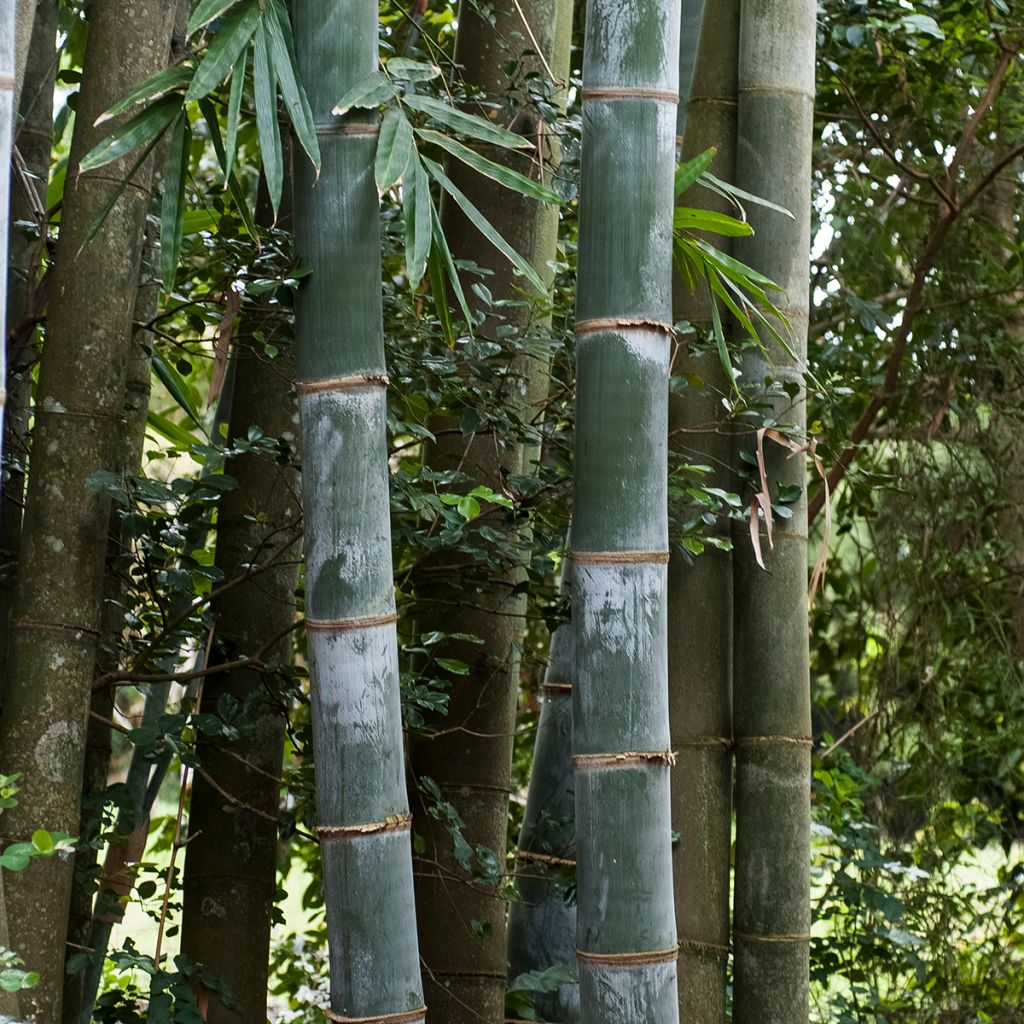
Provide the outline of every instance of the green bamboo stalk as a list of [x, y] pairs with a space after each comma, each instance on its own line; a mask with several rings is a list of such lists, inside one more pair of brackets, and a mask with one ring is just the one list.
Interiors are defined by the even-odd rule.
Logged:
[[701, 35], [708, 0], [681, 0], [681, 17], [679, 63], [680, 99], [677, 114], [677, 145], [685, 138], [689, 106], [700, 49]]
[[[14, 120], [16, 110], [15, 81], [17, 14], [15, 0], [3, 0], [0, 4], [0, 260], [0, 268], [7, 268], [10, 218], [10, 156], [13, 138]], [[0, 309], [6, 309], [7, 274], [0, 274]], [[0, 382], [6, 381], [6, 344], [0, 346]], [[0, 383], [0, 439], [4, 435], [2, 430], [6, 393]]]
[[[203, 686], [202, 711], [216, 716], [224, 694], [240, 704], [240, 736], [199, 742], [197, 752], [203, 770], [193, 780], [184, 871], [182, 952], [216, 974], [231, 990], [233, 1005], [211, 998], [206, 1017], [208, 1024], [231, 1024], [266, 1020], [271, 914], [276, 890], [277, 826], [286, 719], [273, 701], [274, 673], [249, 668], [210, 677]], [[260, 656], [267, 665], [284, 665], [291, 661], [292, 638], [286, 633], [295, 616], [294, 592], [297, 581], [295, 555], [280, 551], [300, 520], [294, 467], [265, 456], [248, 453], [229, 458], [224, 471], [240, 485], [224, 494], [219, 503], [216, 563], [229, 580], [255, 566], [253, 578], [225, 592], [214, 604], [217, 657], [226, 661], [255, 655], [273, 636], [280, 640]], [[228, 439], [244, 438], [252, 426], [258, 426], [266, 437], [287, 437], [293, 433], [295, 412], [287, 359], [268, 360], [252, 333], [257, 330], [283, 351], [291, 352], [282, 308], [246, 312], [235, 351], [235, 380]], [[282, 227], [291, 227], [288, 179], [279, 219]], [[260, 221], [271, 223], [274, 215], [265, 196]], [[273, 566], [259, 565], [272, 556]]]
[[6, 349], [7, 353], [6, 400], [3, 428], [3, 460], [6, 479], [0, 499], [0, 694], [4, 686], [9, 638], [8, 627], [13, 599], [18, 554], [20, 549], [30, 421], [31, 368], [37, 336], [36, 327], [25, 320], [33, 316], [43, 241], [31, 240], [16, 223], [37, 223], [41, 235], [45, 235], [45, 211], [52, 145], [52, 111], [56, 57], [57, 0], [42, 0], [36, 14], [15, 140], [25, 170], [13, 183], [11, 196]]
[[[94, 173], [68, 174], [45, 347], [40, 366], [33, 445], [3, 717], [0, 723], [0, 760], [8, 772], [21, 772], [19, 805], [5, 814], [6, 840], [25, 840], [38, 826], [77, 834], [88, 706], [101, 617], [103, 568], [110, 499], [85, 485], [88, 476], [99, 469], [116, 472], [124, 402], [125, 374], [151, 169], [147, 164], [113, 205], [105, 223], [87, 247], [83, 244], [91, 225], [108, 203], [117, 177], [126, 175], [132, 164], [123, 162]], [[110, 104], [167, 62], [174, 7], [172, 0], [139, 0], [127, 22], [121, 3], [97, 0], [90, 9], [90, 31], [69, 167], [73, 168], [110, 128], [93, 122]], [[22, 1001], [39, 1020], [59, 1020], [71, 865], [64, 857], [38, 861], [6, 880], [9, 926], [14, 947], [41, 975], [41, 982]]]
[[675, 923], [672, 898], [666, 628], [668, 363], [671, 338], [671, 249], [680, 13], [679, 1], [592, 0], [588, 5], [584, 54], [582, 163], [577, 314], [577, 422], [573, 515], [573, 616], [576, 634], [577, 682], [573, 697], [573, 741], [576, 789], [578, 911], [577, 939], [582, 1017], [591, 1024], [673, 1024], [678, 1020]]
[[[762, 538], [767, 572], [758, 567], [750, 542], [738, 535], [734, 556], [735, 643], [734, 728], [736, 751], [736, 827], [734, 929], [734, 1022], [740, 1023], [805, 1024], [808, 1016], [810, 764], [810, 714], [807, 597], [807, 502], [804, 494], [791, 508], [792, 519], [776, 521], [773, 550]], [[750, 351], [744, 361], [744, 381], [757, 387], [768, 378], [802, 387], [806, 353], [810, 228], [810, 184], [816, 26], [813, 0], [777, 0], [769, 4], [744, 1], [741, 16], [738, 117], [737, 176], [739, 186], [791, 210], [794, 219], [761, 207], [749, 212], [755, 235], [737, 244], [739, 258], [780, 284], [783, 295], [775, 301], [792, 323], [791, 343], [795, 358], [767, 339], [767, 355]], [[806, 490], [804, 461], [766, 440], [766, 469], [772, 488], [795, 484]], [[802, 396], [775, 402], [776, 419], [801, 431], [805, 428], [805, 408]], [[749, 450], [754, 446], [748, 433], [740, 442]]]
[[[672, 746], [679, 756], [672, 773], [673, 826], [681, 837], [674, 849], [677, 927], [680, 941], [679, 994], [681, 1019], [698, 1024], [720, 1024], [726, 1020], [726, 982], [730, 926], [732, 795], [732, 552], [709, 547], [691, 564], [674, 555], [669, 568], [669, 691]], [[713, 145], [719, 149], [712, 170], [728, 181], [734, 180], [740, 0], [708, 0], [688, 105], [688, 116], [679, 122], [683, 160], [691, 159]], [[702, 379], [704, 388], [690, 388], [670, 401], [669, 430], [682, 460], [714, 467], [707, 484], [734, 491], [731, 440], [721, 400], [731, 389], [716, 351], [699, 356], [686, 347], [679, 360], [678, 372]], [[707, 289], [694, 293], [676, 276], [673, 314], [707, 335], [711, 325], [711, 309]], [[693, 190], [680, 202], [728, 213], [725, 201], [706, 189]], [[716, 238], [713, 244], [728, 251], [728, 239]], [[681, 59], [681, 77], [691, 58]]]
[[[412, 736], [409, 755], [415, 777], [430, 776], [457, 808], [465, 824], [464, 839], [493, 851], [498, 864], [504, 864], [515, 713], [526, 600], [522, 587], [530, 541], [529, 532], [504, 514], [491, 524], [509, 535], [499, 555], [507, 564], [475, 583], [472, 607], [465, 601], [466, 571], [447, 579], [432, 579], [418, 589], [425, 609], [416, 626], [478, 636], [483, 643], [447, 643], [444, 654], [467, 663], [469, 675], [452, 677], [448, 713], [429, 722], [439, 732]], [[453, 886], [451, 878], [465, 873], [455, 859], [449, 830], [418, 800], [413, 805], [415, 833], [425, 840], [425, 856], [415, 862], [417, 907], [429, 1024], [497, 1024], [503, 1019], [506, 978], [506, 905], [499, 888], [476, 880]], [[519, 5], [495, 5], [485, 18], [475, 3], [461, 4], [455, 58], [465, 81], [492, 101], [504, 98], [510, 86], [506, 62], [519, 61], [519, 73], [554, 74], [560, 86], [568, 79], [572, 8], [569, 0], [520, 0]], [[514, 326], [520, 350], [509, 366], [510, 387], [502, 399], [512, 418], [529, 423], [538, 417], [549, 387], [550, 350], [543, 333], [551, 320], [521, 298], [522, 280], [453, 202], [443, 204], [444, 234], [455, 257], [493, 271], [484, 281], [496, 302], [507, 303], [497, 309], [476, 303], [485, 318], [478, 332], [487, 337], [503, 326]], [[552, 282], [559, 219], [557, 207], [518, 195], [454, 160], [447, 172], [494, 227], [537, 271], [546, 284]], [[439, 471], [459, 468], [473, 480], [500, 492], [508, 474], [531, 474], [539, 447], [535, 438], [495, 440], [492, 436], [462, 437], [450, 421], [437, 423], [439, 440], [426, 451], [426, 463]], [[527, 96], [518, 95], [508, 125], [542, 147], [548, 181], [558, 166], [559, 150]], [[537, 175], [537, 163], [522, 155], [494, 149], [485, 155], [522, 172]], [[443, 728], [454, 720], [461, 730]]]
[[[575, 821], [572, 752], [572, 689], [575, 676], [574, 633], [571, 622], [558, 626], [551, 638], [525, 812], [518, 845], [515, 881], [516, 898], [510, 907], [508, 926], [509, 980], [528, 972], [542, 971], [559, 964], [571, 965], [575, 959], [576, 908], [559, 879], [575, 866]], [[537, 995], [534, 1006], [542, 1018], [562, 1024], [579, 1024], [579, 985], [565, 983], [555, 993]], [[565, 562], [562, 587], [568, 589], [570, 562]]]
[[297, 343], [306, 565], [305, 613], [312, 687], [317, 796], [331, 969], [331, 1018], [421, 1022], [424, 1016], [414, 905], [409, 816], [405, 782], [390, 530], [378, 200], [374, 179], [377, 117], [360, 110], [339, 119], [330, 112], [348, 89], [375, 70], [377, 63], [377, 5], [363, 0], [336, 0], [329, 4], [296, 4], [295, 34], [300, 66], [320, 139], [322, 164], [319, 180], [305, 160], [296, 168], [294, 197], [297, 251], [311, 273], [297, 299]]

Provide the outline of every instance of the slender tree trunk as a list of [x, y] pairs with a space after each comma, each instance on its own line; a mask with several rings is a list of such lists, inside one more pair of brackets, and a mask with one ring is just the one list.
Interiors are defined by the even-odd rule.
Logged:
[[573, 520], [573, 619], [576, 633], [577, 683], [573, 696], [573, 740], [576, 794], [578, 911], [577, 941], [582, 1018], [590, 1024], [673, 1024], [678, 1020], [676, 932], [672, 900], [666, 626], [668, 369], [671, 339], [671, 246], [680, 10], [677, 0], [591, 0], [588, 6], [584, 55], [582, 168], [577, 313], [577, 409]]
[[[13, 183], [11, 196], [10, 265], [8, 280], [6, 351], [7, 355], [6, 402], [3, 429], [3, 452], [5, 479], [0, 500], [0, 695], [5, 684], [10, 615], [21, 535], [30, 412], [31, 366], [35, 356], [36, 328], [25, 320], [35, 316], [37, 290], [46, 231], [45, 208], [52, 147], [52, 110], [56, 56], [57, 0], [42, 0], [36, 16], [15, 142], [25, 170]], [[37, 242], [16, 226], [19, 222], [37, 224], [40, 237]]]
[[[734, 1019], [737, 1023], [805, 1024], [808, 1014], [809, 851], [810, 715], [807, 597], [806, 480], [804, 460], [765, 440], [766, 469], [775, 500], [779, 486], [796, 484], [805, 492], [791, 507], [792, 519], [776, 521], [772, 551], [764, 538], [766, 571], [757, 566], [751, 544], [739, 530], [734, 555], [735, 620], [734, 729], [736, 753], [736, 840], [734, 928]], [[808, 315], [812, 117], [814, 97], [815, 5], [811, 0], [774, 0], [770, 4], [745, 1], [741, 17], [737, 165], [738, 185], [792, 211], [793, 219], [757, 206], [749, 211], [755, 234], [736, 245], [742, 259], [780, 284], [783, 294], [775, 300], [791, 321], [794, 358], [766, 339], [768, 357], [751, 352], [744, 361], [744, 381], [759, 385], [768, 378], [803, 387]], [[777, 420], [802, 432], [806, 424], [803, 391], [797, 400], [777, 404]], [[741, 442], [750, 451], [753, 440], [748, 434]]]
[[[444, 653], [471, 666], [467, 677], [452, 676], [448, 716], [430, 724], [442, 727], [438, 735], [421, 734], [411, 739], [410, 759], [414, 777], [430, 776], [461, 813], [466, 841], [493, 850], [498, 866], [505, 862], [512, 745], [526, 599], [520, 588], [531, 537], [510, 520], [493, 526], [507, 529], [506, 569], [486, 569], [486, 578], [474, 577], [472, 568], [451, 581], [420, 590], [427, 611], [417, 626], [478, 636], [484, 642], [448, 644]], [[425, 842], [425, 855], [416, 862], [417, 911], [430, 1024], [456, 1024], [503, 1020], [506, 979], [505, 904], [498, 887], [468, 877], [455, 859], [447, 826], [431, 817], [421, 800], [414, 800], [414, 830]], [[561, 84], [567, 80], [572, 11], [568, 0], [526, 0], [518, 5], [499, 5], [486, 20], [471, 3], [461, 4], [456, 57], [466, 80], [492, 101], [501, 99], [510, 87], [507, 61], [517, 60], [517, 74], [544, 72], [541, 60], [523, 55], [536, 48]], [[550, 321], [521, 299], [518, 281], [508, 263], [453, 204], [445, 204], [443, 225], [454, 256], [494, 271], [484, 280], [495, 301], [515, 303], [493, 311], [479, 331], [486, 336], [502, 324], [514, 326], [521, 353], [512, 361], [509, 393], [502, 398], [513, 417], [529, 422], [538, 415], [548, 388], [549, 352], [543, 334]], [[549, 283], [554, 276], [548, 264], [556, 257], [558, 209], [520, 196], [460, 165], [449, 168], [454, 181], [511, 244]], [[473, 480], [501, 492], [509, 474], [531, 474], [537, 446], [519, 439], [467, 438], [455, 433], [442, 436], [427, 452], [427, 463], [439, 471], [460, 468]], [[518, 105], [510, 126], [538, 145], [550, 177], [559, 156], [541, 118], [520, 86], [511, 91]], [[504, 152], [487, 154], [525, 173], [536, 172], [537, 164]]]
[[391, 545], [378, 201], [374, 178], [377, 119], [363, 110], [338, 119], [330, 111], [347, 90], [377, 67], [377, 5], [363, 0], [336, 0], [328, 5], [299, 4], [294, 9], [298, 55], [321, 143], [322, 165], [319, 180], [304, 160], [296, 167], [294, 200], [298, 254], [311, 273], [298, 297], [297, 342], [306, 568], [305, 609], [312, 692], [318, 814], [331, 964], [331, 1020], [375, 1018], [413, 1023], [424, 1021], [413, 889], [410, 829], [404, 765]]
[[[218, 716], [227, 697], [239, 707], [229, 723], [240, 732], [237, 738], [200, 742], [197, 751], [201, 765], [192, 786], [184, 875], [182, 952], [223, 979], [233, 995], [233, 1005], [211, 999], [206, 1018], [207, 1024], [235, 1024], [265, 1021], [272, 909], [276, 890], [277, 823], [285, 729], [281, 701], [275, 701], [275, 673], [252, 669], [211, 676], [203, 686], [202, 711]], [[292, 637], [287, 631], [295, 619], [296, 551], [282, 555], [281, 548], [296, 533], [299, 517], [298, 480], [292, 463], [249, 453], [229, 458], [224, 471], [240, 485], [222, 496], [219, 508], [216, 563], [228, 580], [256, 566], [251, 580], [226, 592], [215, 604], [217, 657], [225, 661], [255, 655], [271, 637], [281, 637], [273, 647], [259, 655], [265, 664], [283, 666], [291, 663]], [[281, 350], [292, 350], [282, 308], [245, 312], [237, 347], [229, 439], [244, 438], [254, 425], [267, 437], [294, 437], [296, 415], [289, 360], [266, 358], [254, 336], [256, 330]], [[280, 225], [290, 227], [290, 211], [281, 210]], [[262, 221], [271, 222], [273, 214], [266, 201]], [[273, 556], [273, 567], [259, 568], [260, 563]]]
[[[672, 746], [679, 754], [672, 775], [673, 824], [680, 837], [674, 851], [677, 926], [680, 940], [679, 993], [681, 1018], [694, 1024], [722, 1024], [726, 1019], [726, 979], [730, 931], [731, 836], [732, 820], [732, 555], [709, 545], [701, 555], [689, 563], [675, 553], [669, 565], [669, 682]], [[708, 0], [686, 117], [679, 118], [683, 160], [689, 160], [713, 145], [718, 148], [713, 171], [727, 180], [734, 181], [739, 0]], [[712, 466], [707, 485], [734, 490], [730, 433], [721, 401], [730, 388], [716, 351], [700, 355], [684, 351], [677, 371], [703, 380], [703, 387], [690, 387], [670, 401], [670, 427], [674, 445], [683, 461]], [[710, 329], [710, 301], [706, 291], [694, 294], [676, 277], [674, 315], [705, 334]], [[681, 202], [727, 212], [723, 201], [706, 189], [691, 189]], [[694, 59], [681, 58], [681, 77]], [[728, 539], [728, 521], [720, 531]]]
[[31, 41], [35, 28], [35, 20], [40, 8], [45, 5], [45, 0], [3, 0], [4, 14], [12, 28], [13, 44], [12, 62], [14, 110], [19, 110], [21, 93], [25, 80], [29, 76], [28, 65], [32, 58]]
[[[68, 175], [45, 348], [40, 368], [33, 459], [29, 483], [0, 740], [0, 759], [8, 772], [22, 772], [19, 806], [5, 814], [6, 840], [24, 840], [38, 826], [77, 834], [89, 699], [101, 619], [104, 558], [110, 500], [84, 484], [90, 474], [101, 469], [117, 471], [125, 389], [125, 365], [132, 340], [132, 319], [151, 169], [146, 166], [114, 204], [97, 236], [83, 249], [88, 228], [110, 199], [111, 179], [128, 174], [127, 161], [86, 175]], [[91, 24], [70, 163], [72, 168], [110, 128], [93, 122], [110, 104], [167, 61], [174, 4], [168, 0], [139, 0], [128, 23], [121, 4], [99, 0], [91, 8]], [[40, 985], [24, 998], [28, 1020], [52, 1022], [60, 1017], [65, 935], [72, 870], [66, 858], [50, 858], [7, 878], [8, 916], [13, 946], [41, 976]]]
[[[568, 888], [575, 866], [575, 823], [572, 757], [572, 691], [575, 674], [574, 632], [571, 622], [557, 627], [551, 639], [524, 818], [518, 846], [515, 881], [516, 897], [509, 910], [508, 933], [509, 980], [528, 972], [543, 971], [555, 965], [572, 965], [575, 959], [576, 907]], [[579, 986], [566, 983], [554, 993], [536, 996], [535, 1008], [544, 1019], [563, 1024], [579, 1024]], [[562, 587], [568, 587], [568, 562]]]

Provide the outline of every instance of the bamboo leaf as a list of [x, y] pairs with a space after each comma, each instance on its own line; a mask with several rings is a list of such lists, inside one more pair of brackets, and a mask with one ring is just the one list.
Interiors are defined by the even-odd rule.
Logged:
[[160, 414], [150, 410], [147, 414], [147, 423], [153, 430], [180, 448], [187, 451], [195, 442], [195, 437], [182, 427]]
[[681, 195], [705, 173], [717, 154], [717, 147], [711, 147], [687, 162], [678, 164], [675, 174], [675, 193], [676, 199]]
[[406, 230], [406, 267], [411, 289], [415, 291], [422, 277], [431, 246], [431, 231], [432, 227], [430, 187], [426, 172], [417, 156], [413, 154], [411, 173], [407, 173], [403, 185], [403, 200]]
[[753, 230], [749, 224], [725, 214], [695, 208], [677, 207], [674, 212], [674, 230], [701, 230], [727, 237], [741, 237], [753, 235]]
[[[443, 231], [439, 216], [432, 202], [430, 208], [434, 249], [439, 254], [455, 295], [468, 327], [472, 328], [472, 317], [458, 273]], [[440, 295], [434, 295], [435, 304], [444, 303], [445, 311], [443, 315], [439, 309], [438, 314], [442, 318], [448, 316], [443, 277], [441, 281]], [[449, 323], [450, 344], [454, 344], [454, 337]], [[432, 271], [431, 279], [433, 284], [434, 276]]]
[[174, 286], [183, 233], [183, 223], [185, 204], [185, 188], [190, 156], [191, 130], [187, 112], [182, 111], [173, 131], [164, 174], [160, 242], [161, 275], [165, 292], [170, 292]]
[[414, 149], [414, 140], [412, 128], [404, 113], [397, 107], [390, 107], [385, 112], [380, 129], [375, 164], [375, 176], [377, 187], [380, 193], [384, 193], [401, 179], [409, 165]]
[[468, 198], [450, 180], [439, 165], [424, 157], [424, 164], [431, 175], [454, 200], [468, 218], [484, 236], [533, 286], [539, 295], [546, 295], [546, 287], [536, 270], [501, 236]]
[[503, 127], [492, 123], [478, 116], [467, 113], [431, 97], [406, 92], [402, 99], [403, 104], [428, 115], [448, 128], [481, 142], [488, 143], [507, 149], [520, 149], [531, 145], [530, 141]]
[[188, 396], [188, 386], [175, 369], [161, 355], [153, 354], [153, 368], [158, 378], [180, 407], [198, 428], [202, 429], [202, 424], [194, 405]]
[[227, 121], [226, 152], [224, 162], [224, 170], [226, 178], [232, 172], [237, 150], [237, 140], [240, 117], [241, 105], [244, 89], [244, 83], [248, 60], [248, 47], [242, 53], [233, 70], [229, 91]]
[[711, 310], [713, 331], [721, 364], [733, 390], [738, 397], [740, 395], [736, 374], [729, 355], [718, 305], [713, 295], [710, 295], [709, 300]]
[[276, 0], [268, 0], [269, 13], [263, 22], [267, 37], [269, 53], [275, 76], [283, 97], [287, 113], [299, 142], [318, 171], [320, 167], [320, 152], [313, 115], [304, 92], [295, 74], [296, 57], [287, 41], [282, 25], [287, 16]]
[[[250, 210], [247, 198], [236, 175], [233, 171], [226, 173], [228, 188], [237, 210], [250, 234], [254, 239], [258, 239], [259, 235]], [[222, 168], [226, 167], [226, 153], [221, 133], [216, 109], [209, 99], [199, 100], [200, 110], [203, 114], [209, 129], [211, 141]]]
[[440, 68], [436, 65], [422, 62], [403, 57], [394, 57], [387, 61], [386, 68], [388, 74], [394, 78], [407, 81], [424, 81], [431, 80], [439, 76], [441, 72]]
[[722, 252], [702, 239], [694, 239], [696, 246], [713, 262], [732, 275], [738, 275], [738, 280], [748, 280], [774, 291], [781, 291], [780, 287], [773, 281], [742, 262]]
[[416, 133], [425, 140], [434, 143], [462, 162], [507, 188], [533, 199], [558, 205], [562, 203], [561, 198], [551, 190], [520, 173], [488, 159], [466, 146], [440, 133], [425, 129], [417, 129]]
[[257, 128], [269, 195], [274, 212], [278, 210], [282, 193], [284, 172], [282, 148], [277, 117], [276, 86], [274, 71], [270, 58], [265, 30], [255, 33], [254, 62], [254, 86]]
[[135, 89], [97, 118], [95, 124], [99, 125], [126, 111], [138, 103], [155, 98], [191, 82], [193, 71], [188, 68], [179, 65], [161, 69], [149, 77]]
[[246, 0], [244, 5], [232, 13], [212, 41], [205, 56], [197, 68], [191, 84], [185, 98], [190, 101], [200, 99], [206, 96], [223, 81], [255, 33], [260, 21], [260, 7], [252, 0]]
[[709, 171], [705, 171], [702, 176], [702, 183], [713, 187], [717, 191], [729, 198], [739, 197], [760, 206], [783, 214], [791, 219], [795, 219], [793, 213], [785, 208], [768, 200], [743, 190], [737, 186], [728, 183], [718, 178]]
[[350, 89], [332, 110], [335, 115], [343, 115], [353, 108], [371, 108], [381, 105], [396, 96], [396, 91], [385, 75], [379, 71], [374, 71]]
[[177, 96], [167, 96], [158, 100], [130, 119], [93, 148], [82, 161], [79, 168], [79, 173], [94, 170], [127, 155], [140, 146], [153, 142], [166, 130], [181, 110], [181, 98]]
[[453, 347], [455, 343], [454, 330], [449, 310], [445, 285], [445, 264], [439, 247], [435, 245], [430, 250], [428, 261], [428, 269], [432, 296], [435, 308], [444, 338], [449, 347]]
[[224, 13], [236, 4], [239, 0], [200, 0], [188, 22], [187, 35], [191, 35], [220, 15]]

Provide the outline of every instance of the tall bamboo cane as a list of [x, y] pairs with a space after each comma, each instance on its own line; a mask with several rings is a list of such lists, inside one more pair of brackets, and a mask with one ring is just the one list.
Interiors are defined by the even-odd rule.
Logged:
[[[726, 980], [730, 927], [732, 796], [732, 553], [710, 546], [690, 564], [674, 554], [669, 569], [669, 683], [672, 744], [679, 754], [672, 776], [673, 821], [681, 837], [674, 850], [677, 922], [680, 942], [679, 989], [681, 1019], [697, 1024], [720, 1024], [726, 1020]], [[691, 159], [713, 145], [719, 149], [712, 170], [727, 181], [734, 181], [739, 0], [707, 0], [686, 117], [679, 116], [683, 160]], [[731, 388], [716, 351], [700, 356], [686, 350], [676, 370], [704, 380], [703, 388], [691, 387], [670, 401], [670, 431], [682, 459], [714, 467], [706, 483], [732, 491], [736, 485], [731, 471], [732, 445], [721, 400]], [[706, 332], [712, 323], [708, 291], [693, 292], [677, 276], [674, 315]], [[724, 200], [705, 189], [693, 189], [680, 201], [728, 213]], [[728, 251], [728, 240], [716, 238], [713, 244]], [[681, 77], [691, 58], [681, 59]]]
[[[10, 217], [10, 158], [15, 110], [15, 62], [17, 10], [16, 0], [0, 0], [0, 270], [0, 310], [6, 310], [7, 292], [7, 265]], [[3, 435], [2, 427], [6, 394], [3, 383], [6, 379], [6, 341], [0, 347], [0, 439]], [[2, 335], [6, 339], [6, 329]], [[25, 48], [27, 52], [27, 36]]]
[[377, 5], [366, 0], [334, 0], [330, 3], [295, 5], [295, 34], [300, 64], [321, 143], [322, 170], [319, 179], [303, 160], [296, 170], [294, 200], [298, 254], [312, 272], [299, 297], [297, 313], [298, 389], [301, 421], [306, 567], [305, 611], [312, 684], [317, 792], [331, 966], [331, 1020], [421, 1021], [424, 1017], [416, 927], [401, 720], [390, 530], [378, 200], [374, 179], [377, 119], [363, 110], [338, 118], [330, 113], [349, 88], [375, 70], [377, 61]]
[[578, 367], [573, 539], [573, 618], [576, 632], [577, 682], [573, 698], [573, 740], [576, 792], [578, 909], [577, 942], [583, 1019], [592, 1024], [669, 1024], [678, 1020], [676, 984], [676, 932], [672, 902], [666, 642], [667, 484], [667, 390], [671, 324], [671, 246], [680, 13], [678, 0], [591, 0], [588, 6], [584, 55], [582, 170], [577, 313]]
[[[749, 540], [737, 543], [734, 555], [735, 619], [734, 729], [736, 752], [735, 960], [734, 1019], [737, 1023], [805, 1024], [808, 1014], [810, 711], [808, 655], [806, 501], [804, 496], [791, 507], [793, 518], [776, 522], [774, 548], [765, 554], [766, 572], [757, 565]], [[810, 185], [815, 43], [815, 5], [812, 0], [743, 1], [741, 18], [737, 164], [738, 185], [792, 210], [793, 219], [760, 207], [749, 214], [756, 234], [736, 245], [741, 259], [782, 286], [783, 296], [775, 301], [791, 320], [793, 357], [767, 340], [767, 356], [750, 352], [744, 363], [744, 381], [760, 387], [767, 378], [801, 387], [806, 348], [810, 230]], [[767, 474], [773, 488], [793, 483], [805, 490], [804, 461], [765, 441]], [[774, 416], [802, 431], [805, 411], [802, 389], [798, 400], [775, 400]]]

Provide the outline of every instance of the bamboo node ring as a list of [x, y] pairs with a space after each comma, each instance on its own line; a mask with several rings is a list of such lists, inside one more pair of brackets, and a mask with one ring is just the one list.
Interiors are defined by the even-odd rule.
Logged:
[[704, 736], [698, 736], [690, 738], [676, 741], [676, 746], [683, 748], [719, 748], [724, 751], [731, 751], [734, 745], [732, 740], [726, 737]]
[[543, 692], [549, 694], [571, 694], [573, 689], [572, 684], [567, 682], [543, 682], [541, 688]]
[[397, 622], [398, 617], [396, 613], [391, 613], [386, 615], [354, 617], [334, 620], [305, 620], [306, 631], [342, 633], [388, 625]]
[[576, 335], [604, 332], [611, 332], [629, 330], [643, 330], [666, 334], [671, 337], [676, 334], [673, 324], [667, 322], [644, 317], [604, 317], [579, 320], [574, 327]]
[[806, 736], [796, 736], [766, 735], [764, 736], [752, 736], [735, 738], [734, 743], [735, 748], [765, 746], [793, 746], [813, 748], [813, 738]]
[[417, 1009], [367, 1017], [353, 1017], [341, 1014], [325, 1008], [323, 1012], [328, 1020], [342, 1024], [411, 1024], [422, 1020], [426, 1012], [426, 1006]]
[[67, 623], [46, 621], [23, 617], [12, 620], [11, 627], [25, 630], [66, 632], [80, 634], [84, 637], [98, 639], [101, 635], [99, 630]]
[[381, 821], [349, 825], [318, 825], [316, 830], [321, 839], [342, 840], [391, 832], [406, 831], [411, 828], [412, 819], [410, 814], [400, 814], [387, 817]]
[[758, 943], [805, 943], [811, 941], [811, 936], [806, 934], [755, 935], [757, 934], [746, 933], [735, 931], [734, 938], [739, 941]]
[[296, 390], [299, 395], [305, 395], [323, 392], [338, 391], [367, 387], [388, 387], [390, 382], [387, 374], [375, 374], [366, 373], [332, 377], [312, 381], [296, 381]]
[[575, 859], [564, 858], [549, 854], [528, 851], [520, 849], [515, 852], [516, 859], [529, 861], [533, 861], [544, 864], [550, 864], [558, 866], [575, 867], [577, 863]]
[[670, 555], [669, 551], [615, 551], [609, 552], [587, 551], [573, 551], [569, 553], [570, 559], [577, 565], [590, 565], [603, 566], [646, 564], [668, 564]]
[[580, 771], [625, 766], [631, 766], [647, 764], [663, 764], [674, 767], [677, 757], [676, 752], [671, 750], [662, 751], [633, 751], [610, 753], [576, 754], [572, 759], [575, 768]]
[[679, 104], [679, 93], [674, 91], [643, 87], [596, 87], [583, 89], [581, 95], [583, 101], [592, 100], [614, 100], [651, 99], [656, 101], [675, 104]]
[[678, 943], [680, 954], [691, 954], [697, 956], [711, 957], [723, 960], [727, 958], [730, 952], [730, 946], [694, 940], [683, 939]]
[[577, 949], [576, 954], [580, 962], [598, 965], [616, 967], [624, 967], [643, 966], [673, 962], [678, 959], [678, 947], [674, 946], [668, 949], [639, 952], [613, 953], [595, 953], [587, 952]]

